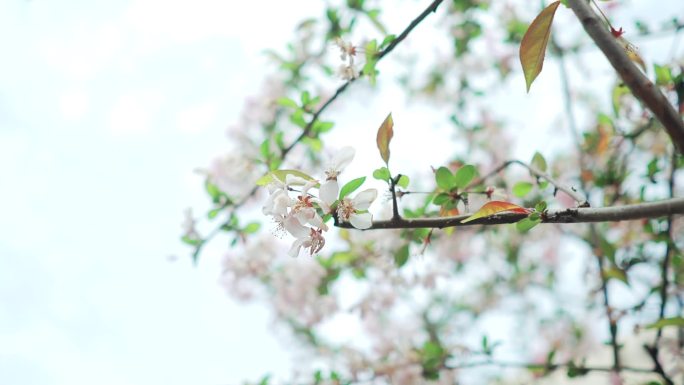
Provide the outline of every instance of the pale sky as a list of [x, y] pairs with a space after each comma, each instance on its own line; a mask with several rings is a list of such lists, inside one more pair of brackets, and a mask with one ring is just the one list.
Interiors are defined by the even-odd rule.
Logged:
[[[81, 1], [0, 0], [0, 44], [3, 54], [0, 82], [0, 326], [0, 383], [16, 385], [43, 384], [237, 384], [246, 379], [257, 380], [266, 372], [287, 375], [292, 360], [274, 334], [270, 313], [258, 306], [239, 306], [231, 301], [219, 284], [221, 248], [210, 249], [197, 269], [189, 264], [188, 249], [179, 242], [183, 209], [192, 205], [200, 213], [209, 205], [202, 189], [202, 178], [192, 172], [228, 147], [224, 128], [237, 120], [245, 96], [256, 93], [267, 67], [262, 50], [268, 47], [281, 48], [290, 37], [296, 21], [304, 15], [319, 12], [320, 5], [313, 1], [300, 2], [297, 10], [282, 2], [271, 2], [266, 13], [261, 3], [202, 0], [190, 2], [145, 0], [97, 2]], [[171, 254], [180, 257], [176, 263], [168, 261]]]
[[[283, 47], [298, 20], [320, 14], [322, 2], [312, 0], [293, 2], [231, 2], [223, 0], [171, 1], [154, 0], [97, 1], [0, 0], [0, 48], [3, 52], [0, 94], [0, 383], [13, 385], [108, 384], [127, 385], [234, 384], [257, 379], [269, 372], [287, 378], [294, 358], [275, 334], [270, 313], [258, 305], [242, 306], [231, 301], [219, 285], [221, 246], [210, 247], [196, 269], [187, 258], [189, 249], [180, 243], [182, 211], [192, 205], [200, 215], [208, 206], [201, 177], [192, 172], [229, 147], [224, 129], [237, 120], [244, 98], [257, 92], [267, 68], [262, 50]], [[394, 154], [430, 147], [424, 163], [435, 165], [449, 153], [448, 143], [435, 144], [431, 138], [401, 134], [415, 127], [433, 125], [423, 105], [406, 112], [396, 99], [353, 91], [347, 103], [350, 113], [334, 116], [339, 125], [375, 128], [390, 110], [396, 119]], [[359, 159], [377, 159], [372, 130], [364, 130], [357, 151]], [[348, 130], [331, 134], [334, 146], [346, 145]], [[513, 93], [502, 93], [501, 101], [526, 97], [522, 85]], [[534, 98], [543, 98], [543, 89], [558, 86], [539, 80]], [[519, 150], [522, 159], [540, 146], [528, 145]], [[352, 165], [352, 171], [367, 173], [366, 161]], [[553, 78], [554, 66], [548, 65], [543, 76]], [[406, 15], [391, 25], [406, 25]], [[418, 9], [421, 2], [405, 2]]]

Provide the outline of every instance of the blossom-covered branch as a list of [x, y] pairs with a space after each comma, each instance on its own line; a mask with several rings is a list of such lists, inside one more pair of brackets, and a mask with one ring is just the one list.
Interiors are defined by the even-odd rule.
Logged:
[[[341, 85], [329, 99], [315, 111], [311, 119], [302, 132], [290, 145], [283, 149], [281, 155], [283, 159], [299, 142], [310, 134], [315, 123], [323, 112], [358, 78], [356, 77], [350, 77], [345, 83]], [[384, 49], [377, 54], [376, 62], [380, 60], [395, 49], [408, 35], [413, 29], [417, 26], [431, 13], [435, 12], [438, 7], [444, 0], [435, 0], [417, 17]], [[363, 75], [362, 71], [359, 75]]]

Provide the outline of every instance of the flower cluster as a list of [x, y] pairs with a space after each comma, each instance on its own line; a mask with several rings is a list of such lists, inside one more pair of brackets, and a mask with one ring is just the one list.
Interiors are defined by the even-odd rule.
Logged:
[[[308, 249], [310, 255], [317, 253], [325, 246], [325, 240], [323, 233], [329, 229], [321, 214], [328, 219], [333, 217], [340, 222], [347, 222], [358, 229], [369, 229], [372, 225], [372, 214], [366, 211], [377, 196], [377, 190], [369, 189], [362, 191], [353, 198], [341, 196], [337, 176], [352, 162], [355, 152], [354, 148], [346, 147], [334, 156], [325, 172], [325, 182], [321, 183], [317, 180], [300, 176], [295, 173], [286, 173], [283, 182], [275, 173], [271, 174], [272, 180], [267, 187], [270, 194], [262, 210], [264, 214], [272, 216], [277, 225], [279, 230], [283, 230], [296, 238], [291, 247], [288, 254], [294, 257], [298, 255], [302, 248]], [[315, 196], [309, 191], [318, 186], [319, 195]], [[290, 196], [290, 192], [298, 192], [297, 197]], [[294, 188], [301, 186], [300, 190]]]
[[347, 42], [342, 39], [338, 37], [335, 41], [335, 45], [340, 49], [340, 59], [346, 63], [341, 65], [338, 72], [343, 79], [348, 80], [354, 79], [360, 76], [359, 70], [355, 67], [354, 58], [358, 52], [358, 48], [350, 42]]

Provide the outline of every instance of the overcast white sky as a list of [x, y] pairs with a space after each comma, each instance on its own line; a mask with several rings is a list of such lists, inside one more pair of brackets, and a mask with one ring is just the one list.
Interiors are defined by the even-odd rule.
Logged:
[[[3, 52], [0, 76], [0, 363], [0, 383], [17, 385], [40, 384], [235, 384], [244, 379], [258, 379], [266, 372], [289, 373], [290, 357], [271, 332], [269, 313], [257, 306], [239, 307], [231, 302], [217, 283], [220, 270], [219, 252], [193, 269], [178, 239], [183, 208], [207, 206], [200, 179], [192, 172], [229, 146], [224, 135], [227, 125], [237, 120], [245, 96], [256, 92], [266, 69], [262, 50], [267, 47], [282, 47], [302, 15], [319, 13], [321, 3], [301, 0], [295, 10], [286, 2], [270, 2], [267, 12], [261, 2], [199, 1], [89, 1], [1, 0], [0, 5], [0, 48]], [[182, 256], [177, 263], [168, 262], [168, 255]]]
[[[234, 384], [269, 373], [288, 374], [292, 358], [272, 334], [268, 311], [257, 306], [240, 307], [229, 300], [217, 282], [220, 271], [220, 249], [194, 269], [189, 265], [186, 248], [178, 241], [183, 208], [191, 206], [201, 209], [207, 205], [200, 178], [192, 172], [229, 146], [224, 137], [225, 127], [236, 121], [245, 96], [255, 93], [266, 70], [262, 49], [282, 47], [299, 19], [320, 13], [322, 2], [312, 0], [292, 2], [233, 2], [222, 0], [170, 1], [154, 0], [106, 1], [0, 0], [0, 47], [2, 54], [0, 77], [0, 383], [16, 385], [97, 384], [165, 385], [186, 384]], [[402, 116], [393, 100], [379, 98], [373, 110], [363, 99], [354, 107], [363, 113], [341, 116], [338, 122], [373, 128], [393, 109], [397, 128], [427, 126], [424, 115]], [[393, 151], [420, 148], [420, 140], [435, 150], [434, 140], [400, 135], [398, 131]], [[357, 153], [376, 157], [371, 131]], [[508, 94], [509, 101], [525, 95], [521, 82], [517, 95]], [[425, 156], [445, 156], [448, 147]], [[176, 263], [168, 260], [169, 254], [182, 257]], [[534, 87], [554, 87], [538, 80]], [[535, 151], [530, 145], [523, 152]]]

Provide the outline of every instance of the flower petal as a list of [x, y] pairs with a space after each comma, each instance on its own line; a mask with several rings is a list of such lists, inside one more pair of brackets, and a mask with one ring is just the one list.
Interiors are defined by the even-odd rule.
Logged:
[[339, 183], [335, 180], [329, 180], [322, 184], [319, 190], [319, 197], [326, 205], [331, 206], [337, 199], [339, 192]]
[[289, 251], [288, 250], [288, 255], [292, 257], [297, 257], [299, 254], [302, 246], [305, 240], [303, 239], [296, 239], [293, 243]]
[[372, 202], [376, 199], [377, 195], [377, 189], [368, 189], [361, 192], [355, 196], [352, 200], [352, 206], [357, 210], [367, 210]]
[[310, 228], [302, 225], [297, 218], [293, 217], [294, 216], [289, 216], [284, 220], [283, 225], [286, 231], [287, 231], [295, 237], [299, 239], [303, 239], [309, 236], [310, 232]]
[[338, 152], [333, 158], [331, 163], [332, 168], [340, 172], [350, 164], [354, 157], [355, 153], [355, 149], [351, 147], [347, 146], [342, 148]]
[[372, 227], [372, 215], [369, 213], [361, 213], [359, 214], [352, 214], [349, 221], [354, 228], [361, 229], [367, 229]]

